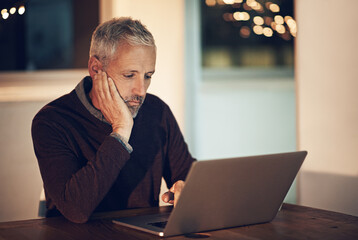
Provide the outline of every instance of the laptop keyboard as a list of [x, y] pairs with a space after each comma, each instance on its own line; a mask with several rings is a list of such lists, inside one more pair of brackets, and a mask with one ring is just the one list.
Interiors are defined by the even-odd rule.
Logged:
[[167, 221], [160, 221], [162, 222], [158, 222], [148, 223], [148, 224], [156, 227], [163, 228], [164, 229], [167, 223]]

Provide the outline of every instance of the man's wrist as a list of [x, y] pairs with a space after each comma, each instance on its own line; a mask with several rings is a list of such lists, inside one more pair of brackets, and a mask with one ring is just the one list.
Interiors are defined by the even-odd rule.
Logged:
[[113, 125], [112, 126], [112, 133], [115, 133], [119, 135], [127, 142], [129, 142], [129, 140], [131, 133], [132, 127], [126, 127], [120, 126], [122, 127], [117, 127]]
[[117, 132], [113, 132], [109, 135], [113, 137], [121, 143], [126, 149], [129, 153], [132, 153], [133, 149], [131, 145], [129, 144], [127, 139], [118, 133]]

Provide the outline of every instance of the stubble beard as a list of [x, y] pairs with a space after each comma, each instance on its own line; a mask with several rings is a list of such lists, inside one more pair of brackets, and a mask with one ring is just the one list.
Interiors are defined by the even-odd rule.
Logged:
[[[136, 117], [140, 109], [144, 102], [145, 98], [146, 97], [136, 95], [134, 96], [129, 97], [131, 98], [124, 99], [124, 101], [126, 104], [128, 108], [131, 113], [133, 120]], [[131, 106], [129, 103], [129, 101], [139, 101], [139, 105], [135, 106]]]

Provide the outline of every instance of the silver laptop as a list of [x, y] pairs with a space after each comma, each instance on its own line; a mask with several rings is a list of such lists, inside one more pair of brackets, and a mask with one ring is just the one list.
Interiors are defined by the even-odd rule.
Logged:
[[175, 208], [169, 213], [129, 217], [112, 220], [113, 222], [160, 236], [171, 236], [254, 224], [269, 222], [275, 217], [307, 154], [306, 151], [224, 159], [199, 161], [193, 163], [186, 179], [184, 188]]

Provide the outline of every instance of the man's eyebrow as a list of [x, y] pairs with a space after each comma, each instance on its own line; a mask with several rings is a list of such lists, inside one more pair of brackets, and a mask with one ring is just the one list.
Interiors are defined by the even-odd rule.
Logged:
[[[135, 73], [139, 73], [139, 71], [137, 70], [126, 70], [122, 71], [123, 73], [126, 72]], [[153, 71], [146, 72], [145, 74], [154, 74], [155, 72], [155, 70], [151, 70]]]

